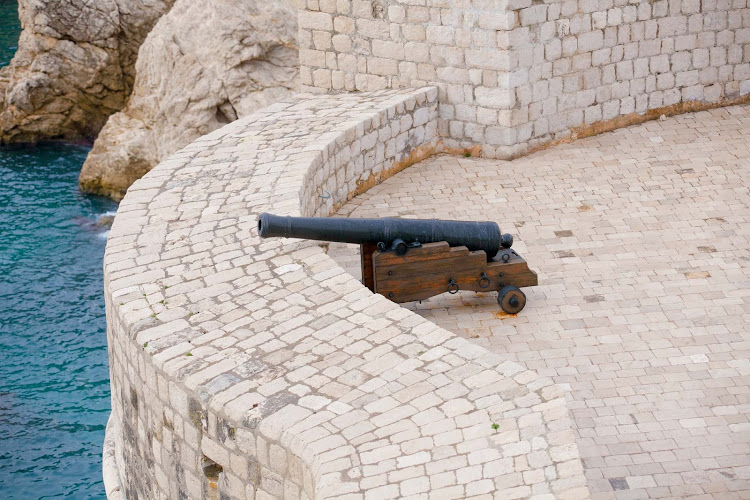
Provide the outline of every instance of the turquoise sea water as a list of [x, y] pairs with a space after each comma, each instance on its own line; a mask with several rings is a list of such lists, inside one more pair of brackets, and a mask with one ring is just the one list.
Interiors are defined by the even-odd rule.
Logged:
[[18, 37], [20, 33], [20, 23], [18, 19], [17, 4], [17, 0], [0, 0], [0, 67], [7, 65], [12, 57], [17, 47]]
[[[95, 225], [99, 215], [116, 210], [114, 202], [81, 194], [77, 186], [77, 177], [88, 150], [80, 146], [53, 144], [27, 148], [0, 148], [0, 499], [80, 498], [104, 498], [101, 476], [101, 449], [110, 406], [102, 280], [102, 259], [106, 238], [106, 229]], [[0, 63], [8, 63], [18, 34], [15, 2], [0, 0]]]

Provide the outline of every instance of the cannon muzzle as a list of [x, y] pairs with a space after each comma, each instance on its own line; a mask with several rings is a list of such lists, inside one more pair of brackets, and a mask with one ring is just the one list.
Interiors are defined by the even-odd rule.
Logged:
[[389, 218], [373, 219], [320, 218], [280, 216], [264, 213], [258, 218], [258, 232], [262, 238], [278, 236], [283, 237], [358, 244], [375, 243], [383, 243], [387, 249], [393, 248], [398, 252], [403, 246], [415, 243], [424, 244], [445, 241], [451, 246], [464, 246], [473, 251], [484, 250], [489, 260], [493, 258], [501, 248], [509, 248], [512, 244], [512, 235], [502, 234], [496, 222], [477, 222]]

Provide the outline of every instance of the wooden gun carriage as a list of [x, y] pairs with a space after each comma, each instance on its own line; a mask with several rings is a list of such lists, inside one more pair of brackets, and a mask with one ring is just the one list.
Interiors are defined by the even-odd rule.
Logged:
[[261, 238], [276, 236], [361, 244], [362, 281], [369, 289], [399, 303], [421, 300], [446, 292], [456, 294], [460, 289], [481, 292], [498, 291], [498, 304], [507, 314], [518, 314], [526, 305], [526, 296], [519, 288], [538, 285], [536, 273], [530, 270], [525, 260], [512, 249], [513, 239], [511, 235], [502, 233], [495, 222], [475, 222], [384, 218], [380, 219], [315, 218], [277, 216], [265, 213], [258, 218], [258, 231]]

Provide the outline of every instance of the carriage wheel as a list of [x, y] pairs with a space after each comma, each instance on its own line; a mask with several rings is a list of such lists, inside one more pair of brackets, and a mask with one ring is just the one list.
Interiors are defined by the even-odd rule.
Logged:
[[525, 307], [526, 301], [526, 296], [517, 286], [505, 286], [499, 291], [498, 298], [498, 303], [504, 312], [510, 314], [517, 314]]

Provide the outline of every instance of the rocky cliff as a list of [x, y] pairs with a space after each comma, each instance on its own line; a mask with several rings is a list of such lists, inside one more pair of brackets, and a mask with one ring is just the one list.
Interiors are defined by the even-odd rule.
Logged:
[[159, 17], [169, 10], [174, 0], [20, 0], [19, 13], [23, 29], [16, 54], [11, 64], [0, 71], [0, 143], [31, 142], [52, 138], [69, 139], [94, 138], [111, 114], [122, 109], [131, 90], [135, 77], [135, 63], [139, 47]]
[[174, 151], [225, 124], [286, 97], [298, 89], [298, 62], [296, 10], [291, 0], [177, 0], [170, 12], [160, 19], [141, 47], [137, 62], [135, 86], [126, 107], [107, 121], [83, 167], [79, 183], [84, 190], [120, 199], [133, 182]]

